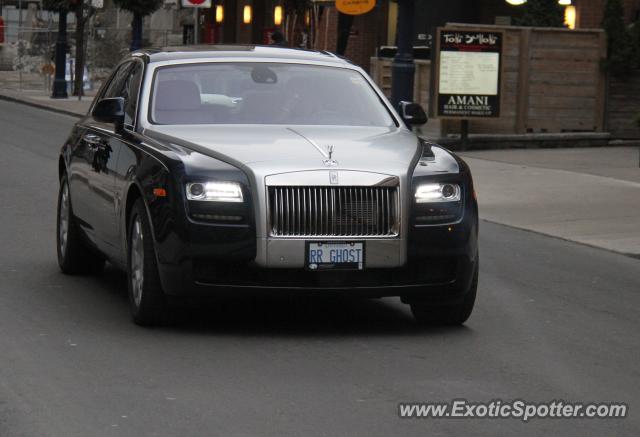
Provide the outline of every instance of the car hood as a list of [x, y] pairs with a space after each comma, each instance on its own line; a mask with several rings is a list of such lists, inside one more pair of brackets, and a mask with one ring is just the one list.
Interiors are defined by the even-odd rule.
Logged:
[[395, 174], [406, 174], [418, 158], [421, 148], [416, 136], [405, 129], [394, 127], [308, 126], [254, 125], [201, 125], [177, 126], [157, 125], [145, 130], [145, 134], [155, 139], [183, 146], [242, 168], [247, 168], [263, 174], [322, 169], [328, 168], [324, 161], [328, 158], [328, 145], [333, 147], [332, 157], [337, 163], [334, 168], [341, 170], [354, 170]]

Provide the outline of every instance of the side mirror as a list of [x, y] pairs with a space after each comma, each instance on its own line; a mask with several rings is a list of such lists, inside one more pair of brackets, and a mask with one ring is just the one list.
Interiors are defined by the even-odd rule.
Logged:
[[121, 129], [124, 123], [125, 114], [124, 109], [125, 102], [123, 97], [116, 97], [112, 98], [105, 98], [100, 100], [93, 109], [92, 114], [93, 118], [100, 122], [107, 123], [114, 123], [117, 130]]
[[423, 109], [419, 104], [411, 102], [405, 101], [401, 101], [399, 104], [399, 109], [400, 115], [402, 119], [408, 127], [420, 125], [424, 125], [428, 121], [428, 117]]

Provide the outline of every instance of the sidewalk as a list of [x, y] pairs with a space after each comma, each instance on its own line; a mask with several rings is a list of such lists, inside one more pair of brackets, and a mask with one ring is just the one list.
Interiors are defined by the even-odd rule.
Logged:
[[633, 256], [640, 256], [640, 171], [638, 167], [639, 151], [637, 147], [570, 149], [512, 150], [468, 152], [462, 154], [472, 169], [479, 201], [481, 218], [487, 220]]
[[95, 90], [85, 91], [86, 95], [79, 101], [77, 97], [71, 96], [66, 99], [51, 99], [49, 91], [45, 91], [44, 83], [44, 79], [41, 75], [24, 73], [21, 81], [17, 72], [11, 71], [2, 71], [0, 74], [0, 99], [15, 101], [44, 109], [63, 113], [74, 116], [82, 116], [86, 114], [96, 92]]
[[44, 109], [79, 117], [86, 114], [93, 99], [93, 95], [84, 96], [80, 101], [77, 97], [71, 96], [66, 99], [52, 99], [49, 95], [45, 95], [43, 91], [36, 91], [28, 90], [19, 91], [4, 89], [0, 88], [0, 99], [14, 101]]

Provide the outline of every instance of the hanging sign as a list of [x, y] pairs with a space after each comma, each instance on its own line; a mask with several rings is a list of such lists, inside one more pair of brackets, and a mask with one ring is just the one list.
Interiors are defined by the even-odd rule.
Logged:
[[436, 78], [435, 95], [435, 116], [441, 118], [493, 118], [500, 117], [502, 53], [504, 33], [499, 31], [439, 28], [437, 32], [437, 41], [435, 71]]
[[210, 8], [212, 3], [211, 0], [181, 0], [182, 7], [187, 8]]
[[376, 0], [336, 0], [335, 5], [337, 10], [344, 14], [351, 15], [361, 15], [366, 13], [370, 11], [374, 8], [376, 4]]

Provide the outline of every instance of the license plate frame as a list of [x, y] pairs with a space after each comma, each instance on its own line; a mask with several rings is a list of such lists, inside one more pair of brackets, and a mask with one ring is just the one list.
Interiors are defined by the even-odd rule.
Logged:
[[[351, 270], [360, 271], [365, 269], [366, 251], [366, 246], [364, 241], [307, 241], [305, 245], [305, 269], [312, 271], [343, 270]], [[356, 250], [360, 250], [358, 258], [354, 261], [350, 261], [351, 257], [357, 253], [349, 252], [345, 253], [344, 251]], [[318, 253], [312, 254], [310, 250], [322, 250], [320, 261], [318, 261]], [[341, 250], [341, 254], [333, 253], [326, 253], [325, 250]], [[342, 261], [343, 256], [350, 258], [346, 261]], [[336, 262], [337, 257], [342, 260]]]

